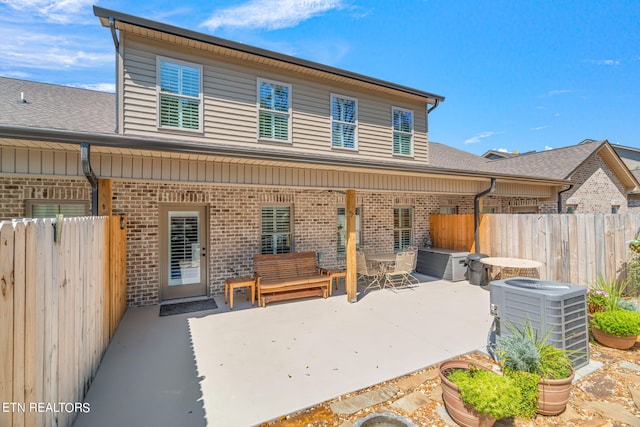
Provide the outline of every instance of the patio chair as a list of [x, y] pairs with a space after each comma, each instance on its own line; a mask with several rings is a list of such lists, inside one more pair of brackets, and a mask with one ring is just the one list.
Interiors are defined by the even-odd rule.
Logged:
[[410, 252], [414, 254], [413, 259], [412, 270], [410, 271], [414, 272], [416, 271], [417, 261], [418, 251], [418, 247], [416, 246], [408, 246], [404, 248], [403, 252]]
[[388, 286], [396, 290], [400, 287], [409, 287], [420, 282], [410, 274], [413, 270], [414, 260], [418, 252], [406, 251], [396, 253], [396, 259], [394, 267], [392, 270], [386, 272], [385, 277], [384, 287]]
[[365, 294], [370, 288], [377, 286], [381, 290], [383, 286], [381, 280], [382, 276], [382, 272], [380, 268], [368, 265], [367, 263], [365, 254], [361, 251], [357, 251], [356, 254], [357, 279], [358, 283], [362, 278], [367, 285], [364, 290]]

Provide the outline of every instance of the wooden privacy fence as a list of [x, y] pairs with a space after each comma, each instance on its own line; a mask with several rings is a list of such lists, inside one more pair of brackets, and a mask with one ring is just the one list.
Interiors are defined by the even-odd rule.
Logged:
[[523, 215], [493, 214], [484, 216], [480, 229], [480, 252], [493, 256], [500, 256], [530, 259], [544, 263], [540, 270], [541, 278], [583, 285], [592, 285], [600, 274], [606, 278], [624, 278], [630, 254], [627, 242], [635, 237], [640, 228], [640, 214], [610, 214], [606, 215], [586, 214], [529, 214]]
[[430, 231], [432, 238], [433, 247], [463, 251], [470, 251], [474, 241], [474, 214], [432, 214], [430, 217]]
[[50, 219], [0, 221], [0, 401], [4, 403], [0, 416], [0, 426], [36, 426], [47, 425], [70, 426], [78, 412], [89, 409], [82, 401], [90, 383], [94, 377], [104, 351], [125, 309], [126, 255], [122, 249], [125, 244], [126, 229], [120, 229], [118, 217], [66, 218], [57, 222]]

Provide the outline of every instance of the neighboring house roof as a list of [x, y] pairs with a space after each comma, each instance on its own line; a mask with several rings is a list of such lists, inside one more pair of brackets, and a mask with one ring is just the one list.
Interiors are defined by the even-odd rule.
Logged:
[[[612, 144], [612, 147], [620, 157], [627, 166], [636, 179], [640, 182], [640, 148], [633, 147], [616, 144]], [[640, 188], [634, 193], [636, 194], [640, 194]]]
[[16, 79], [0, 77], [0, 124], [33, 128], [66, 130], [79, 132], [113, 134], [115, 127], [115, 95], [111, 93]]
[[575, 145], [554, 149], [537, 152], [526, 153], [512, 157], [493, 160], [489, 163], [494, 170], [511, 171], [518, 171], [526, 175], [536, 174], [559, 179], [569, 179], [576, 169], [601, 147], [607, 141], [592, 141], [589, 143], [582, 143]]
[[[444, 96], [439, 95], [375, 78], [314, 62], [232, 41], [135, 16], [116, 11], [94, 6], [94, 15], [100, 18], [102, 25], [106, 27], [110, 26], [110, 19], [114, 19], [114, 28], [133, 32], [132, 26], [143, 28], [146, 36], [150, 36], [150, 30], [202, 43], [233, 52], [221, 52], [237, 56], [241, 52], [243, 60], [252, 60], [252, 56], [258, 62], [265, 64], [265, 60], [309, 70], [326, 74], [334, 81], [336, 77], [393, 90], [424, 98], [432, 104], [444, 101]], [[193, 45], [192, 41], [189, 45]]]
[[489, 150], [480, 156], [488, 159], [491, 160], [502, 158], [507, 158], [519, 155], [516, 153], [514, 153], [496, 150]]
[[441, 143], [430, 141], [429, 144], [429, 158], [428, 162], [430, 166], [449, 169], [480, 170], [485, 170], [489, 160], [485, 158]]
[[545, 178], [570, 180], [575, 171], [596, 152], [600, 153], [625, 186], [630, 189], [639, 188], [638, 176], [632, 174], [610, 144], [605, 140], [600, 141], [586, 140], [578, 144], [566, 147], [538, 152], [529, 152], [519, 155], [508, 153], [508, 157], [493, 159], [475, 155], [455, 148], [430, 141], [429, 150], [429, 162], [430, 166], [454, 169], [516, 175]]

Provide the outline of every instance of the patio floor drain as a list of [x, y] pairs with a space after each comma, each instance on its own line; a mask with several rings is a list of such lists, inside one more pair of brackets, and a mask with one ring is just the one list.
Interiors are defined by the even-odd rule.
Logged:
[[382, 414], [371, 414], [367, 416], [356, 421], [353, 427], [419, 427], [409, 420], [403, 417], [394, 414], [388, 413], [384, 413]]

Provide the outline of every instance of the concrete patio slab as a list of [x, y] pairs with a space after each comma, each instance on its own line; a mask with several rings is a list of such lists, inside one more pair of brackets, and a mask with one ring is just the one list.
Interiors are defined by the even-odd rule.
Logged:
[[104, 357], [102, 364], [86, 398], [91, 408], [91, 412], [79, 416], [74, 425], [95, 427], [117, 425], [156, 426], [250, 426], [380, 382], [418, 370], [448, 358], [483, 347], [492, 319], [489, 313], [489, 292], [466, 282], [434, 281], [424, 281], [414, 289], [395, 292], [387, 290], [369, 292], [355, 304], [348, 303], [342, 290], [327, 299], [309, 299], [269, 305], [265, 308], [251, 307], [240, 295], [232, 311], [217, 297], [218, 309], [205, 312], [158, 317], [159, 306], [128, 309]]

